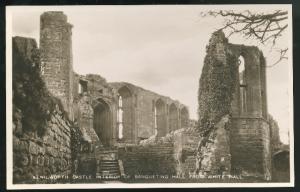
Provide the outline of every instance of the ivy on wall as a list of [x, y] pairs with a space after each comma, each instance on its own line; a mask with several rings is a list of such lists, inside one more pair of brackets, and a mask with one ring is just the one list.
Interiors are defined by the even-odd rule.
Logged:
[[13, 103], [14, 109], [19, 109], [22, 113], [21, 124], [22, 122], [22, 132], [36, 132], [40, 136], [44, 136], [46, 129], [46, 124], [50, 117], [50, 115], [54, 110], [58, 106], [62, 112], [63, 108], [60, 100], [52, 96], [50, 92], [48, 91], [44, 82], [40, 75], [40, 61], [39, 52], [37, 48], [33, 45], [30, 51], [26, 50], [32, 54], [28, 55], [29, 54], [23, 50], [20, 50], [20, 47], [30, 46], [26, 45], [19, 45], [23, 43], [27, 44], [26, 40], [22, 39], [18, 41], [14, 40], [13, 41]]
[[[204, 61], [204, 65], [202, 70], [202, 74], [199, 82], [198, 99], [199, 106], [198, 107], [198, 113], [199, 117], [198, 128], [201, 132], [207, 134], [213, 127], [216, 123], [220, 121], [223, 116], [231, 113], [231, 104], [236, 84], [238, 81], [236, 74], [237, 68], [238, 58], [231, 54], [225, 50], [224, 54], [225, 60], [218, 59], [216, 56], [217, 54], [216, 45], [212, 39], [207, 49], [207, 54]], [[225, 39], [223, 41], [225, 45], [228, 40]], [[211, 37], [214, 38], [221, 38], [219, 37]]]

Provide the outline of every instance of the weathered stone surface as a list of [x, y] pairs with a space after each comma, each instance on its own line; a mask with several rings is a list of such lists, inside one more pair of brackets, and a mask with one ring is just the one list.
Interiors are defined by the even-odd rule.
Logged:
[[[201, 158], [200, 158], [198, 163], [200, 164], [200, 171], [205, 172], [205, 173], [214, 175], [221, 174], [229, 174], [231, 170], [231, 165], [230, 142], [230, 137], [228, 127], [229, 129], [229, 116], [227, 115], [222, 118], [215, 126], [213, 131], [211, 131], [204, 146], [201, 146], [200, 152], [201, 154]], [[201, 139], [205, 139], [207, 138], [203, 138]]]
[[100, 142], [99, 138], [94, 129], [94, 123], [93, 125], [94, 115], [94, 111], [91, 104], [90, 99], [88, 96], [89, 95], [85, 92], [81, 98], [79, 100], [75, 109], [77, 111], [77, 115], [76, 118], [78, 122], [78, 125], [82, 133], [83, 137], [84, 140], [90, 143], [96, 143]]
[[41, 63], [41, 74], [45, 81], [47, 87], [52, 94], [57, 97], [61, 100], [66, 111], [70, 112], [69, 115], [73, 114], [71, 108], [73, 100], [72, 90], [73, 88], [73, 79], [72, 75], [73, 71], [72, 54], [72, 30], [72, 25], [67, 22], [67, 16], [62, 13], [64, 12], [53, 11], [42, 13], [40, 20], [41, 24], [40, 37]]

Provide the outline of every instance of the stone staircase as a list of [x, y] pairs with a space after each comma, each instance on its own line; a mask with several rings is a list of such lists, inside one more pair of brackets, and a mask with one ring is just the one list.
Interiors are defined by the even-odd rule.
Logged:
[[103, 180], [120, 180], [121, 178], [122, 172], [121, 174], [122, 167], [121, 169], [120, 164], [122, 164], [118, 158], [118, 151], [113, 149], [111, 149], [99, 148], [99, 149], [95, 151], [95, 155], [97, 163], [97, 168], [96, 177]]
[[97, 167], [97, 174], [98, 178], [99, 176], [103, 179], [112, 180], [119, 180], [121, 176], [119, 167], [119, 163], [118, 160], [100, 160], [99, 165]]

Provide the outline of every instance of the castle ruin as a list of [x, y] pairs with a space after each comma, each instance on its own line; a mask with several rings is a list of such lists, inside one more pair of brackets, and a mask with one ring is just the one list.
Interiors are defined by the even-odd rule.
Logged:
[[[189, 117], [188, 107], [178, 101], [127, 82], [107, 82], [105, 78], [95, 74], [81, 75], [73, 72], [72, 51], [72, 25], [68, 23], [66, 15], [62, 12], [46, 12], [41, 15], [40, 36], [40, 49], [36, 45], [35, 40], [18, 37], [13, 38], [14, 58], [18, 57], [20, 64], [25, 62], [33, 63], [32, 55], [36, 54], [39, 59], [38, 65], [41, 77], [52, 96], [59, 99], [62, 105], [57, 107], [49, 113], [50, 119], [45, 127], [46, 131], [42, 136], [37, 136], [33, 133], [26, 134], [14, 131], [14, 154], [22, 159], [22, 163], [14, 162], [14, 175], [16, 183], [26, 182], [36, 175], [48, 175], [60, 173], [70, 179], [69, 175], [83, 174], [90, 175], [94, 178], [106, 178], [120, 179], [125, 175], [133, 175], [139, 173], [168, 174], [183, 176], [194, 174], [239, 174], [245, 176], [252, 176], [267, 180], [272, 179], [272, 162], [273, 146], [280, 143], [278, 136], [278, 127], [267, 111], [265, 61], [261, 51], [255, 47], [230, 44], [221, 31], [214, 32], [208, 46], [199, 88], [199, 120], [197, 126]], [[21, 109], [15, 109], [14, 130], [22, 130], [22, 113]]]

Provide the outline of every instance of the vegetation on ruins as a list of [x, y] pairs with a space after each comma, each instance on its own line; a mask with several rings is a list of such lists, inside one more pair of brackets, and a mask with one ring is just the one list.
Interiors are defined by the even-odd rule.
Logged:
[[63, 108], [60, 100], [52, 96], [45, 86], [45, 84], [40, 75], [40, 70], [39, 68], [40, 64], [39, 53], [37, 48], [33, 48], [31, 56], [24, 55], [24, 53], [21, 53], [17, 47], [16, 43], [14, 41], [13, 60], [13, 103], [14, 109], [18, 109], [21, 110], [22, 116], [21, 120], [22, 124], [22, 132], [36, 132], [39, 136], [43, 136], [47, 128], [46, 124], [50, 117], [51, 113], [55, 110], [58, 105], [61, 111]]
[[[199, 106], [198, 107], [199, 124], [198, 127], [201, 133], [206, 135], [213, 126], [215, 124], [220, 121], [222, 117], [230, 113], [230, 108], [235, 86], [237, 81], [235, 73], [235, 65], [224, 65], [224, 63], [216, 58], [213, 53], [216, 48], [216, 44], [212, 42], [207, 49], [207, 54], [204, 60], [204, 65], [202, 69], [202, 74], [199, 82], [198, 99]], [[236, 63], [238, 62], [235, 57], [227, 53], [227, 63]], [[218, 31], [215, 33], [223, 33]]]
[[267, 13], [263, 12], [252, 12], [248, 10], [243, 11], [221, 10], [213, 11], [203, 12], [200, 14], [204, 17], [208, 16], [217, 17], [223, 17], [224, 21], [223, 26], [219, 28], [229, 35], [226, 37], [236, 34], [240, 34], [247, 39], [254, 39], [263, 45], [267, 45], [271, 43], [271, 49], [277, 50], [279, 57], [277, 61], [268, 67], [274, 66], [282, 61], [282, 60], [287, 59], [287, 54], [288, 48], [274, 48], [277, 42], [287, 29], [288, 25], [288, 12], [281, 10], [276, 10]]

